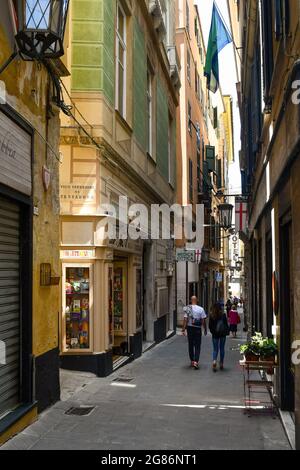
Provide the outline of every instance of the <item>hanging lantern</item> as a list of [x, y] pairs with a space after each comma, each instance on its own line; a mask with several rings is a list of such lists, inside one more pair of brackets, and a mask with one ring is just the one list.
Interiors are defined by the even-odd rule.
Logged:
[[232, 219], [233, 209], [233, 205], [227, 203], [223, 203], [218, 206], [220, 221], [221, 228], [222, 228], [227, 231], [228, 230], [232, 227]]
[[16, 30], [17, 28], [16, 41], [19, 48], [19, 52], [23, 59], [28, 60], [33, 60], [52, 59], [60, 57], [64, 54], [63, 44], [69, 4], [69, 0], [14, 0], [14, 4], [16, 8]]

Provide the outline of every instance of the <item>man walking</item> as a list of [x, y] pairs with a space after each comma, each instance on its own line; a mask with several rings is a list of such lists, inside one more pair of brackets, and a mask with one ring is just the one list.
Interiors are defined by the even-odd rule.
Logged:
[[184, 308], [184, 322], [182, 331], [185, 335], [187, 330], [189, 349], [189, 354], [191, 362], [191, 367], [194, 367], [195, 369], [199, 369], [199, 361], [201, 349], [202, 335], [202, 327], [204, 330], [204, 334], [207, 335], [207, 327], [206, 320], [207, 316], [203, 308], [198, 305], [198, 300], [195, 296], [191, 298], [191, 305]]

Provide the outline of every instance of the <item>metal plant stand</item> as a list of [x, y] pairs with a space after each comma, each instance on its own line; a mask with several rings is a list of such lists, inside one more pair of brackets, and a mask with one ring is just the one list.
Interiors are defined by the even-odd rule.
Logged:
[[278, 415], [278, 410], [273, 397], [274, 383], [274, 379], [275, 369], [279, 366], [273, 362], [253, 361], [240, 361], [240, 365], [243, 371], [244, 391], [244, 398], [245, 408], [244, 413], [250, 417], [254, 414], [271, 414], [275, 419]]

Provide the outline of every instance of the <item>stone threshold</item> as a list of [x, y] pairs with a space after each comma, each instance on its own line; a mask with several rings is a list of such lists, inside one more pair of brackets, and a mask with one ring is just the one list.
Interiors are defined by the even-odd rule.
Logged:
[[293, 450], [296, 450], [296, 442], [295, 429], [295, 425], [294, 421], [290, 412], [284, 411], [283, 411], [279, 409], [280, 417], [286, 434], [290, 444]]

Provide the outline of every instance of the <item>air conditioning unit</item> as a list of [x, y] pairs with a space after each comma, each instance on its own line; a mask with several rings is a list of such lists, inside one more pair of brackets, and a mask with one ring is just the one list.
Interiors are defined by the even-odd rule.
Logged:
[[169, 46], [168, 49], [168, 56], [170, 67], [170, 74], [173, 84], [175, 88], [180, 88], [181, 84], [180, 79], [180, 70], [179, 59], [177, 51], [176, 46]]

